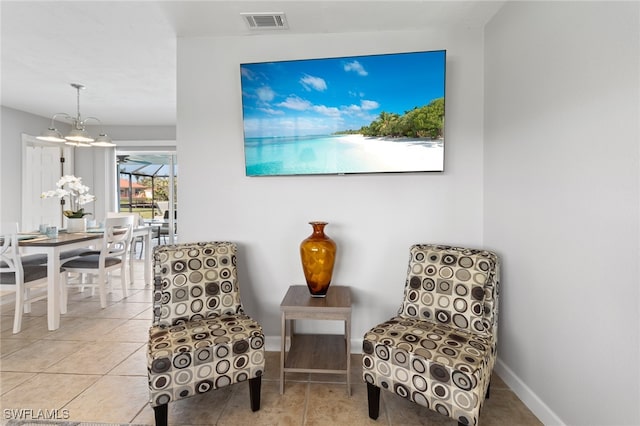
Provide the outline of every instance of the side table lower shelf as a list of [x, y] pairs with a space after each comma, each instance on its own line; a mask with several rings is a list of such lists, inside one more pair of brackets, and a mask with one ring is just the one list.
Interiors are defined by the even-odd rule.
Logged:
[[313, 335], [297, 334], [292, 337], [291, 347], [286, 355], [284, 367], [284, 372], [323, 373], [347, 374], [347, 358], [341, 355], [346, 353], [346, 343], [344, 335]]

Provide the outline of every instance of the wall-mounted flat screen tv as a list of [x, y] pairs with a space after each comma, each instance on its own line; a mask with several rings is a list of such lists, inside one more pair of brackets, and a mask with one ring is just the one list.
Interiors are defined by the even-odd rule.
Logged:
[[446, 50], [419, 52], [240, 64], [241, 79], [246, 176], [254, 176], [444, 171], [444, 131]]

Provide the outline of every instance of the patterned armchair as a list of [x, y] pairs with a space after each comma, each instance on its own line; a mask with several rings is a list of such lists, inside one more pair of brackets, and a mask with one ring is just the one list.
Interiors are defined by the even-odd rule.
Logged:
[[397, 316], [374, 327], [365, 334], [363, 342], [363, 376], [368, 388], [369, 417], [375, 420], [379, 413], [380, 388], [393, 392], [400, 396], [458, 421], [458, 425], [477, 425], [480, 410], [485, 398], [489, 393], [490, 377], [496, 360], [499, 286], [499, 259], [493, 252], [437, 245], [413, 245], [411, 249], [403, 302]]
[[241, 303], [237, 279], [236, 260], [237, 249], [235, 244], [227, 242], [196, 243], [159, 246], [154, 249], [154, 276], [153, 325], [149, 332], [149, 342], [147, 355], [150, 402], [155, 411], [156, 425], [166, 425], [168, 420], [168, 403], [248, 380], [249, 384], [251, 409], [256, 412], [260, 407], [261, 377], [265, 367], [264, 344], [264, 335], [260, 325], [244, 313]]

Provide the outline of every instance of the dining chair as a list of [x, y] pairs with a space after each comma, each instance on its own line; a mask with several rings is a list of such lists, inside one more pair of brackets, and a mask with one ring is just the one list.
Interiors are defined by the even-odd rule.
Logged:
[[[19, 252], [18, 226], [16, 222], [0, 224], [0, 290], [15, 292], [15, 307], [13, 327], [13, 334], [20, 333], [23, 314], [31, 312], [31, 303], [47, 298], [47, 264], [23, 264], [22, 257]], [[28, 262], [29, 257], [25, 256]]]
[[[169, 210], [165, 210], [163, 216], [163, 222], [159, 230], [159, 238], [162, 237], [166, 245], [167, 239], [169, 237], [171, 228], [169, 221], [170, 221], [169, 216]], [[174, 218], [173, 225], [174, 239], [177, 233], [177, 210], [174, 210]]]
[[[68, 297], [68, 288], [76, 288], [93, 287], [99, 290], [101, 308], [106, 308], [106, 299], [107, 289], [111, 283], [111, 272], [120, 269], [120, 278], [123, 297], [127, 297], [127, 286], [126, 261], [132, 232], [133, 220], [132, 216], [120, 217], [106, 218], [101, 248], [99, 252], [78, 257], [65, 262], [61, 265], [65, 272], [62, 284], [62, 303], [66, 308]], [[70, 282], [69, 277], [69, 273], [85, 274], [94, 278], [90, 283], [83, 279], [77, 282]]]
[[[141, 250], [145, 249], [144, 248], [144, 237], [140, 237], [136, 238], [132, 232], [129, 244], [130, 248], [128, 252], [129, 276], [129, 282], [131, 286], [134, 281], [134, 272], [135, 250], [135, 246], [137, 242], [141, 242], [142, 245]], [[119, 217], [132, 217], [132, 230], [136, 227], [145, 224], [140, 214], [136, 213], [128, 212], [107, 212], [106, 218]]]
[[499, 288], [499, 260], [496, 254], [490, 251], [442, 245], [415, 244], [411, 248], [403, 301], [397, 315], [365, 332], [363, 343], [363, 379], [367, 383], [369, 418], [376, 420], [379, 414], [379, 401], [381, 389], [454, 419], [461, 425], [477, 425], [481, 407], [488, 396], [492, 371], [496, 360]]
[[[133, 286], [134, 278], [134, 264], [135, 258], [134, 247], [137, 239], [142, 241], [144, 245], [144, 238], [142, 237], [136, 238], [132, 232], [129, 244], [129, 249], [127, 254], [129, 269], [129, 284]], [[132, 230], [142, 222], [142, 219], [140, 215], [136, 213], [122, 212], [107, 212], [106, 216], [107, 218], [120, 217], [132, 217]], [[100, 250], [86, 250], [78, 255], [83, 256], [100, 254]]]
[[261, 378], [265, 368], [264, 335], [260, 324], [244, 313], [241, 301], [237, 276], [237, 246], [230, 242], [201, 242], [156, 246], [154, 250], [154, 272], [153, 321], [149, 334], [147, 364], [150, 404], [154, 409], [157, 426], [168, 425], [168, 403], [194, 396], [248, 380], [251, 411], [257, 411], [260, 407]]
[[[141, 259], [144, 252], [145, 236], [140, 236], [136, 237], [134, 236], [132, 243], [131, 251], [133, 258]], [[146, 226], [144, 219], [140, 216], [137, 226]], [[140, 249], [138, 252], [138, 244], [140, 244]]]

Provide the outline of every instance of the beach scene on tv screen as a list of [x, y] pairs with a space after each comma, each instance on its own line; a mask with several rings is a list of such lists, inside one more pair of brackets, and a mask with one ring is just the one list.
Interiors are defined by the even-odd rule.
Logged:
[[446, 63], [446, 51], [435, 51], [241, 64], [241, 75], [245, 163], [247, 176], [443, 171], [444, 164], [445, 67]]

